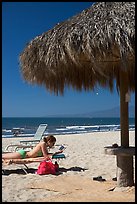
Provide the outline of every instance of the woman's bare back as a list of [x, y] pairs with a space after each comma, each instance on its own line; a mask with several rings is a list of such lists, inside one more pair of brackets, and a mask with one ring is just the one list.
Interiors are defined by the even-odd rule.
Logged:
[[37, 157], [38, 156], [38, 152], [42, 151], [40, 152], [42, 152], [44, 157], [47, 157], [48, 156], [48, 152], [46, 143], [45, 142], [41, 142], [35, 146], [34, 149], [29, 152], [27, 152], [27, 157]]

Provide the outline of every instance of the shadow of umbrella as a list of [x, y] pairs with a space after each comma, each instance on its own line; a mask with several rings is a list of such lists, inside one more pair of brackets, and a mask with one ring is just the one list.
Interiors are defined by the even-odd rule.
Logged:
[[[107, 87], [113, 92], [115, 81], [117, 90], [120, 95], [120, 114], [121, 136], [121, 148], [124, 149], [129, 148], [128, 110], [129, 94], [130, 92], [135, 90], [135, 2], [98, 2], [93, 4], [90, 8], [84, 10], [79, 14], [63, 22], [58, 24], [52, 29], [38, 36], [29, 43], [21, 54], [20, 57], [20, 62], [21, 72], [25, 80], [33, 84], [36, 84], [44, 86], [51, 92], [63, 94], [65, 86], [71, 86], [75, 89], [80, 91], [83, 89], [88, 90], [93, 90], [96, 85], [99, 85], [103, 87]], [[119, 171], [118, 182], [118, 186], [131, 186], [134, 184], [133, 179], [133, 155], [130, 155], [130, 150], [126, 156], [122, 154], [117, 155], [117, 164]]]

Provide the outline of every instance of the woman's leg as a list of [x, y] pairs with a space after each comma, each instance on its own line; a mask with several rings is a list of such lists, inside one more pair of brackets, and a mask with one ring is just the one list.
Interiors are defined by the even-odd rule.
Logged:
[[2, 155], [2, 159], [21, 159], [21, 154], [18, 152], [12, 152], [10, 153], [3, 153]]

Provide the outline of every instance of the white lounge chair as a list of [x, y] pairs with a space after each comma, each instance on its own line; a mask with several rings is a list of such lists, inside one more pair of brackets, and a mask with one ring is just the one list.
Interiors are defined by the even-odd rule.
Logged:
[[15, 151], [20, 148], [25, 148], [29, 147], [27, 148], [32, 148], [38, 143], [39, 143], [42, 138], [47, 127], [47, 124], [40, 124], [33, 138], [34, 139], [28, 140], [22, 140], [21, 139], [20, 144], [14, 144], [8, 145], [5, 149], [5, 151], [9, 151], [9, 148], [14, 148], [12, 147], [16, 148], [14, 149]]
[[22, 140], [21, 139], [20, 144], [26, 144], [27, 145], [29, 143], [36, 143], [40, 142], [41, 138], [42, 140], [42, 136], [43, 136], [45, 131], [47, 127], [47, 124], [40, 124], [35, 134], [33, 139], [31, 140]]

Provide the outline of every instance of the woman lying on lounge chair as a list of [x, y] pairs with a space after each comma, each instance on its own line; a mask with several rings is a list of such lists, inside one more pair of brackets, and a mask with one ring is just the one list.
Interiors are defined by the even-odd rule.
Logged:
[[25, 151], [24, 149], [19, 150], [18, 152], [4, 153], [2, 155], [2, 159], [19, 159], [30, 158], [41, 157], [45, 157], [43, 158], [47, 160], [51, 157], [49, 156], [52, 156], [59, 153], [63, 152], [63, 150], [58, 150], [60, 151], [53, 153], [55, 154], [51, 153], [48, 153], [48, 147], [50, 148], [54, 146], [56, 141], [56, 139], [53, 135], [49, 135], [49, 136], [43, 138], [43, 141], [42, 141], [35, 146], [33, 150], [29, 151]]

